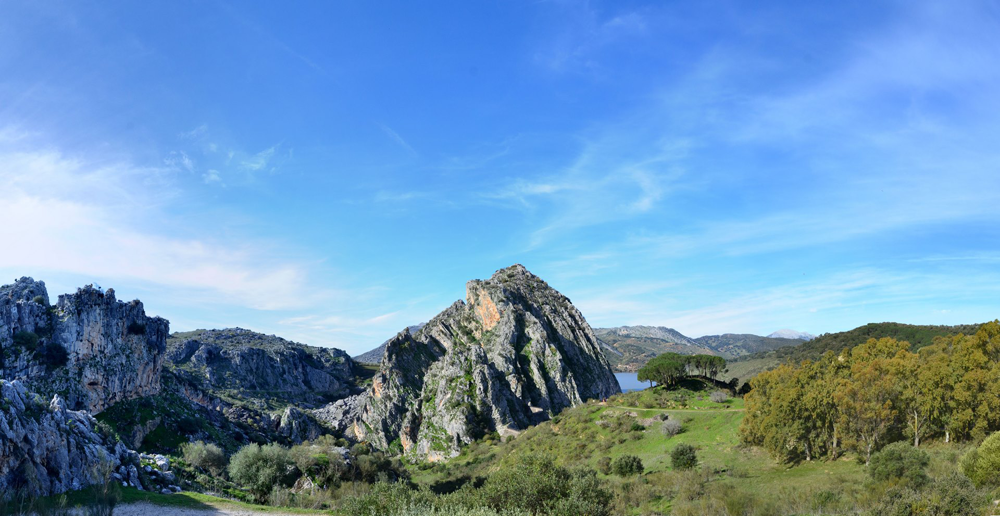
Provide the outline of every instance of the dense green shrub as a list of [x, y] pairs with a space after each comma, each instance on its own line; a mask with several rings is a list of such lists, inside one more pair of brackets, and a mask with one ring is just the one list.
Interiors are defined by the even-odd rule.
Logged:
[[930, 461], [929, 455], [924, 451], [914, 447], [907, 442], [901, 441], [889, 445], [872, 456], [869, 466], [869, 475], [875, 482], [894, 482], [916, 488], [920, 488], [927, 483], [928, 479], [926, 469]]
[[146, 325], [142, 323], [136, 322], [131, 322], [127, 327], [127, 335], [144, 335], [146, 332]]
[[177, 428], [186, 435], [196, 434], [201, 429], [201, 422], [198, 418], [191, 416], [183, 416], [177, 420]]
[[352, 516], [387, 515], [393, 515], [400, 514], [414, 503], [414, 491], [402, 483], [378, 482], [372, 486], [368, 492], [359, 496], [349, 497], [342, 508], [345, 514]]
[[595, 471], [587, 469], [575, 469], [570, 471], [569, 489], [565, 497], [553, 501], [549, 506], [549, 514], [553, 516], [570, 516], [585, 515], [602, 516], [611, 514], [612, 493], [604, 487], [603, 483], [597, 478]]
[[925, 515], [944, 516], [976, 516], [983, 514], [982, 510], [987, 501], [974, 487], [968, 479], [957, 474], [937, 480], [921, 491], [909, 487], [894, 487], [885, 492], [870, 510], [864, 514], [868, 516], [921, 516]]
[[192, 443], [186, 443], [181, 445], [181, 449], [185, 462], [211, 472], [213, 475], [218, 476], [226, 469], [227, 461], [226, 455], [220, 447], [214, 444], [201, 441], [197, 441]]
[[48, 342], [39, 349], [36, 353], [37, 359], [50, 370], [66, 365], [68, 361], [68, 351], [61, 345], [54, 342]]
[[26, 350], [33, 351], [38, 347], [39, 340], [39, 336], [33, 332], [27, 331], [18, 331], [13, 336], [13, 344]]
[[44, 306], [48, 306], [48, 301], [46, 297], [42, 295], [38, 295], [33, 298], [32, 301], [37, 304]]
[[961, 462], [962, 469], [965, 474], [976, 486], [981, 487], [985, 486], [992, 487], [1000, 486], [1000, 431], [986, 438], [979, 447], [971, 450], [964, 456]]
[[474, 490], [468, 487], [460, 491], [464, 506], [468, 508], [483, 506], [499, 511], [523, 511], [533, 514], [550, 514], [559, 515], [586, 514], [601, 516], [610, 514], [612, 494], [606, 489], [593, 470], [580, 469], [571, 471], [554, 464], [552, 459], [530, 455], [514, 457], [504, 464], [485, 481], [481, 488]]
[[255, 500], [262, 503], [266, 501], [269, 494], [273, 488], [290, 485], [293, 480], [290, 474], [292, 463], [288, 455], [288, 450], [276, 444], [269, 444], [262, 446], [255, 444], [249, 444], [240, 449], [231, 457], [228, 469], [231, 479], [249, 490]]
[[611, 465], [612, 471], [617, 475], [622, 477], [627, 476], [640, 475], [644, 471], [644, 467], [641, 461], [637, 456], [631, 455], [623, 455], [614, 460]]
[[680, 444], [671, 451], [671, 464], [674, 469], [681, 470], [691, 469], [697, 465], [697, 459], [696, 450], [693, 446], [685, 444]]

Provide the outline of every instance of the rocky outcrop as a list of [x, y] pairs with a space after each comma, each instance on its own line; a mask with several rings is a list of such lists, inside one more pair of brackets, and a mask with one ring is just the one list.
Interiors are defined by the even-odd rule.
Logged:
[[276, 432], [290, 442], [297, 443], [314, 440], [328, 432], [325, 428], [318, 423], [314, 415], [308, 412], [305, 412], [293, 406], [290, 406], [285, 408], [281, 415], [276, 419], [277, 425]]
[[321, 408], [312, 411], [313, 415], [337, 433], [342, 435], [348, 432], [359, 418], [363, 410], [367, 403], [368, 392], [364, 391], [356, 395], [350, 396], [329, 404]]
[[344, 350], [314, 347], [296, 343], [271, 335], [265, 335], [238, 328], [219, 330], [200, 330], [172, 336], [168, 345], [169, 366], [178, 376], [188, 380], [210, 395], [229, 391], [241, 398], [285, 405], [289, 403], [309, 407], [319, 406], [350, 394], [354, 371], [354, 363]]
[[0, 380], [0, 497], [9, 497], [21, 494], [32, 496], [45, 496], [82, 488], [105, 479], [125, 463], [137, 462], [136, 455], [120, 443], [98, 431], [94, 418], [85, 412], [68, 410], [62, 398], [57, 395], [49, 402], [29, 391], [22, 382]]
[[469, 281], [465, 301], [458, 301], [415, 333], [405, 330], [387, 343], [383, 360], [351, 428], [354, 436], [384, 450], [399, 451], [436, 460], [456, 455], [460, 447], [494, 430], [502, 435], [515, 434], [533, 424], [588, 399], [603, 398], [621, 391], [590, 325], [568, 299], [518, 264], [495, 273], [488, 281]]
[[123, 302], [116, 300], [113, 288], [105, 291], [90, 285], [77, 290], [75, 294], [60, 295], [56, 305], [50, 307], [44, 283], [21, 277], [15, 284], [0, 288], [0, 343], [3, 359], [0, 369], [3, 378], [22, 381], [34, 391], [47, 395], [60, 393], [71, 409], [84, 409], [96, 414], [119, 401], [158, 393], [160, 389], [160, 375], [169, 322], [159, 317], [147, 317], [140, 301]]

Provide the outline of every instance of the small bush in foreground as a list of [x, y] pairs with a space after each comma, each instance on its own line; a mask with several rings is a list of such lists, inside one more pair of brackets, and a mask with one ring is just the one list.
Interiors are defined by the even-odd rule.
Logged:
[[292, 464], [286, 449], [276, 444], [268, 444], [262, 447], [256, 444], [250, 444], [242, 448], [232, 456], [228, 469], [230, 476], [232, 480], [248, 489], [258, 503], [265, 503], [273, 488], [283, 486], [287, 487], [290, 482], [289, 474]]
[[186, 443], [181, 446], [181, 450], [185, 461], [190, 464], [208, 471], [217, 477], [226, 469], [227, 459], [222, 449], [217, 445], [201, 441], [197, 441], [192, 443]]
[[640, 475], [644, 471], [644, 467], [641, 461], [637, 456], [631, 455], [624, 455], [614, 460], [611, 464], [611, 469], [616, 475], [624, 477], [627, 476]]
[[971, 450], [964, 456], [961, 462], [962, 469], [966, 476], [978, 487], [993, 487], [1000, 486], [1000, 431], [988, 437], [979, 447]]
[[928, 482], [928, 477], [926, 473], [926, 469], [930, 461], [929, 455], [924, 451], [911, 446], [908, 442], [900, 441], [889, 445], [872, 456], [869, 466], [869, 474], [874, 481], [879, 482], [891, 481], [916, 488], [920, 488]]
[[691, 469], [697, 465], [697, 457], [695, 448], [693, 446], [685, 444], [681, 444], [676, 446], [671, 453], [671, 464], [674, 469], [681, 470]]
[[674, 436], [680, 434], [683, 430], [683, 426], [681, 422], [675, 419], [669, 419], [663, 422], [661, 428], [661, 432], [665, 435], [670, 436]]
[[987, 501], [974, 487], [968, 479], [958, 474], [953, 475], [937, 480], [921, 491], [908, 487], [894, 487], [888, 490], [866, 514], [866, 516], [920, 516], [924, 515], [945, 516], [977, 516], [983, 514], [982, 509]]
[[711, 401], [717, 403], [726, 403], [729, 399], [729, 394], [725, 391], [721, 390], [713, 391], [710, 397]]

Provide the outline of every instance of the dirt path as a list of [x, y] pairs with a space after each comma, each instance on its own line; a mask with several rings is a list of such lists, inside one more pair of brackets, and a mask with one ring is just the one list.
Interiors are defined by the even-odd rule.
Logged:
[[146, 516], [150, 515], [159, 516], [258, 516], [264, 514], [271, 516], [303, 516], [300, 514], [292, 514], [266, 511], [255, 511], [246, 509], [224, 506], [201, 509], [194, 509], [163, 506], [159, 506], [143, 502], [121, 505], [117, 506], [114, 511], [114, 516]]
[[683, 409], [661, 408], [648, 408], [613, 405], [605, 405], [609, 408], [615, 408], [642, 411], [649, 411], [672, 412], [695, 413], [733, 412], [741, 412], [746, 410], [742, 408], [718, 409]]

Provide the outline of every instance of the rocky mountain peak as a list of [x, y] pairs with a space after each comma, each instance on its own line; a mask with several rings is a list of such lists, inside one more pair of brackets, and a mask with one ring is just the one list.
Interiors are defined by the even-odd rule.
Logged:
[[12, 284], [0, 286], [0, 298], [5, 298], [14, 303], [19, 301], [26, 302], [33, 302], [43, 301], [39, 304], [48, 305], [48, 294], [44, 281], [36, 281], [29, 277], [21, 277]]
[[387, 343], [382, 362], [363, 403], [359, 403], [353, 433], [381, 449], [393, 449], [434, 459], [454, 456], [460, 447], [494, 430], [503, 435], [516, 434], [526, 427], [587, 399], [606, 397], [621, 390], [590, 326], [568, 299], [519, 264], [497, 271], [489, 280], [473, 280], [466, 284], [466, 300], [456, 302], [415, 333], [405, 329]]

